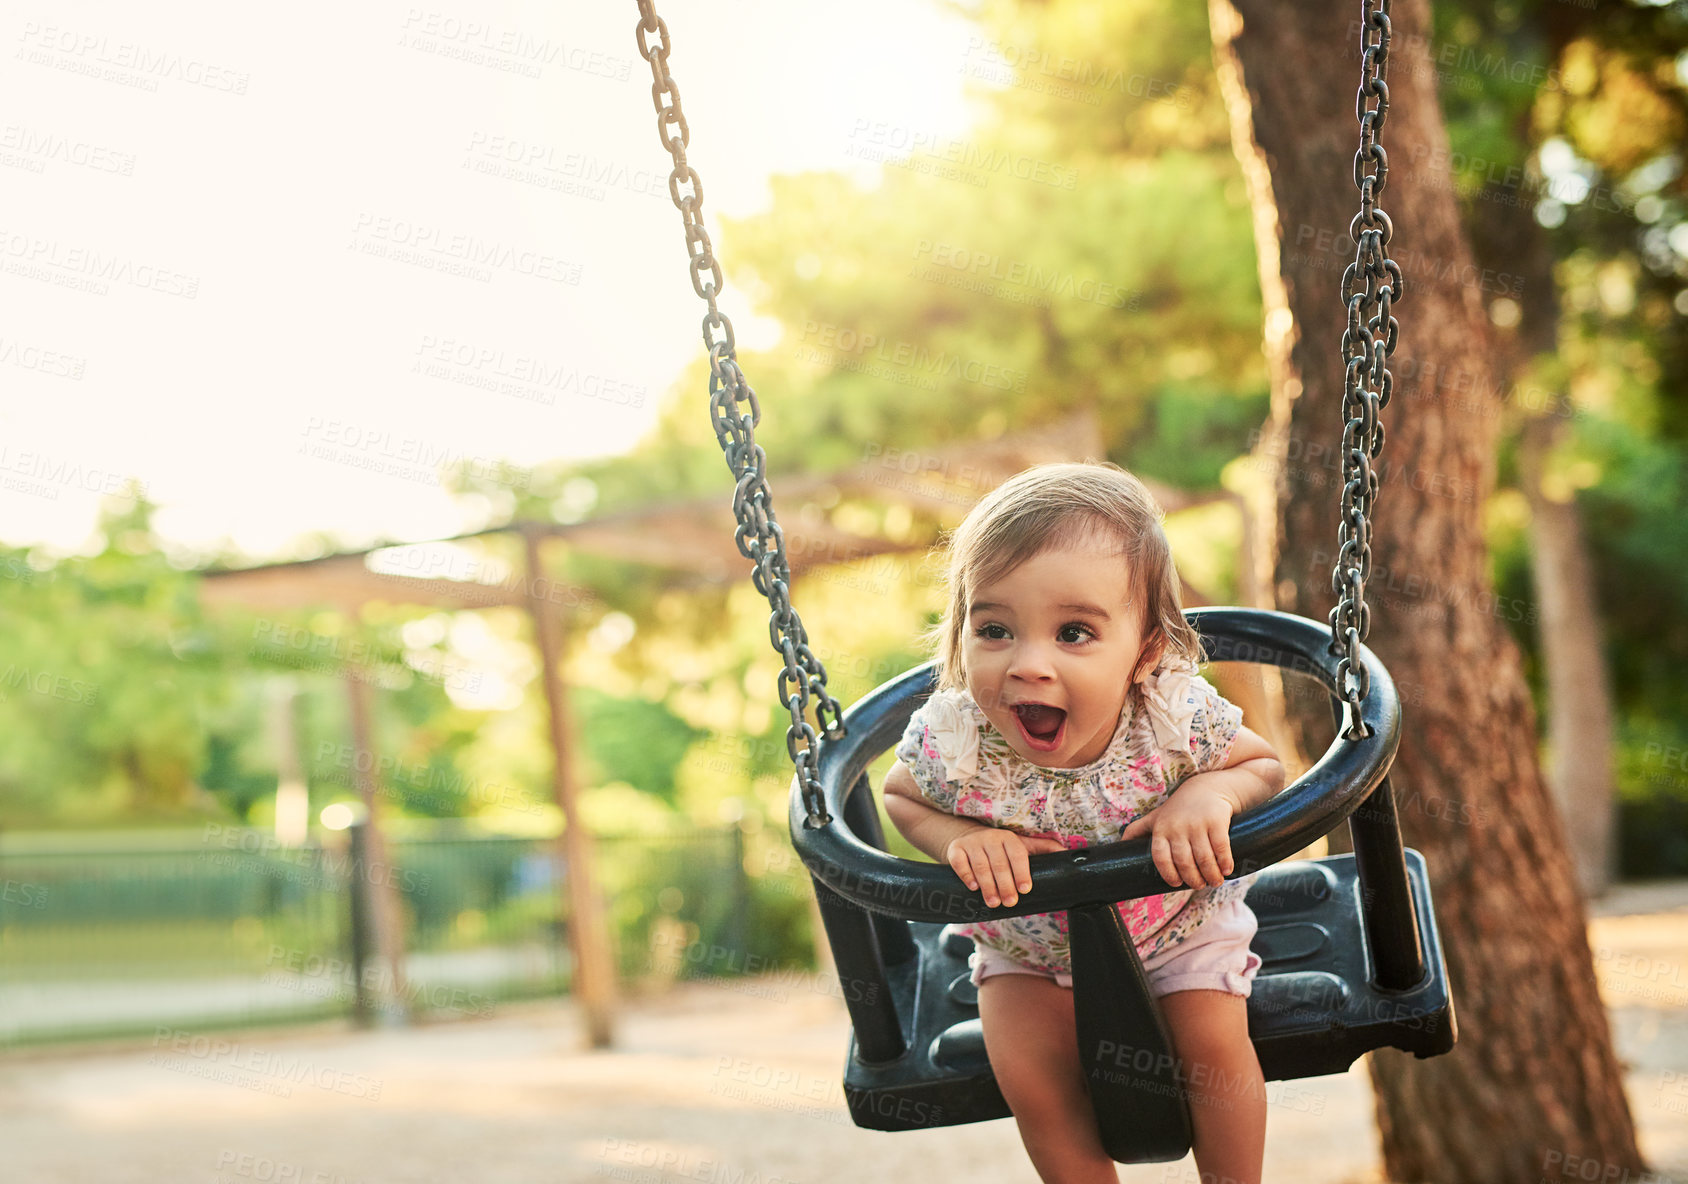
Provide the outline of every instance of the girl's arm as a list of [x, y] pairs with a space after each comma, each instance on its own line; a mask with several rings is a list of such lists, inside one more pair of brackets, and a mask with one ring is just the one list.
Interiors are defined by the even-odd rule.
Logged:
[[1234, 814], [1241, 814], [1275, 796], [1284, 787], [1284, 770], [1270, 744], [1261, 736], [1245, 726], [1240, 727], [1225, 768], [1193, 775], [1180, 783], [1175, 793], [1196, 782], [1220, 794], [1232, 803]]
[[951, 814], [932, 805], [921, 795], [912, 773], [902, 761], [898, 759], [891, 767], [884, 780], [883, 791], [886, 812], [899, 831], [914, 846], [939, 862], [948, 862], [947, 848], [950, 842], [971, 831], [987, 828], [987, 824]]
[[1246, 727], [1240, 727], [1224, 768], [1191, 775], [1180, 782], [1162, 805], [1134, 820], [1121, 831], [1121, 840], [1152, 834], [1151, 855], [1164, 880], [1174, 887], [1217, 887], [1235, 870], [1228, 833], [1231, 819], [1269, 799], [1283, 788], [1283, 769], [1269, 743]]
[[916, 848], [952, 868], [970, 890], [980, 890], [986, 906], [1016, 905], [1019, 894], [1031, 890], [1028, 854], [1066, 850], [1065, 845], [1054, 839], [1021, 836], [1016, 832], [951, 814], [931, 805], [922, 797], [911, 772], [899, 759], [885, 777], [883, 788], [885, 808], [894, 825]]

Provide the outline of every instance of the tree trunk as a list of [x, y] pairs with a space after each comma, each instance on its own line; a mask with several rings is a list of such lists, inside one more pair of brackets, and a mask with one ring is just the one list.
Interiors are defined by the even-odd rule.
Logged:
[[1614, 789], [1612, 767], [1612, 703], [1600, 633], [1593, 578], [1577, 504], [1568, 489], [1561, 496], [1544, 486], [1545, 464], [1563, 421], [1540, 414], [1525, 422], [1518, 453], [1519, 478], [1531, 510], [1532, 569], [1537, 602], [1528, 615], [1539, 620], [1541, 656], [1547, 682], [1549, 758], [1548, 781], [1571, 840], [1579, 884], [1586, 895], [1599, 896], [1609, 888], [1613, 875]]
[[[1499, 281], [1474, 268], [1445, 166], [1448, 148], [1427, 54], [1428, 0], [1397, 0], [1389, 78], [1392, 106], [1381, 137], [1394, 167], [1380, 204], [1395, 220], [1391, 255], [1405, 271], [1400, 343], [1391, 368], [1438, 379], [1398, 388], [1388, 410], [1368, 595], [1374, 614], [1370, 640], [1400, 687], [1407, 718], [1393, 778], [1405, 839], [1428, 860], [1461, 1038], [1452, 1054], [1423, 1061], [1389, 1049], [1370, 1055], [1384, 1160], [1390, 1180], [1535, 1184], [1569, 1156], [1590, 1157], [1618, 1174], [1643, 1170], [1585, 933], [1584, 907], [1561, 825], [1537, 766], [1535, 720], [1516, 648], [1497, 614], [1482, 529], [1482, 507], [1493, 486], [1497, 394], [1484, 297]], [[1360, 47], [1357, 4], [1210, 0], [1217, 67], [1254, 211], [1273, 411], [1260, 456], [1276, 468], [1278, 511], [1273, 567], [1279, 606], [1322, 621], [1333, 602], [1328, 583], [1338, 516], [1343, 268], [1355, 255], [1347, 230], [1359, 201], [1350, 173], [1359, 134], [1354, 112]]]
[[[1535, 603], [1497, 606], [1514, 623], [1535, 623], [1546, 688], [1548, 783], [1571, 841], [1579, 884], [1590, 897], [1605, 893], [1614, 875], [1613, 704], [1603, 649], [1595, 585], [1578, 506], [1568, 492], [1543, 489], [1544, 464], [1574, 408], [1565, 391], [1540, 389], [1529, 376], [1535, 358], [1558, 352], [1561, 310], [1554, 278], [1554, 254], [1541, 226], [1511, 201], [1519, 194], [1491, 181], [1470, 206], [1465, 221], [1478, 265], [1512, 275], [1508, 299], [1516, 303], [1516, 313], [1499, 319], [1516, 323], [1500, 331], [1494, 362], [1512, 397], [1510, 411], [1522, 416], [1517, 449], [1518, 483], [1531, 509], [1529, 531]], [[1593, 19], [1590, 11], [1563, 4], [1542, 18], [1548, 61], [1557, 61], [1568, 43], [1586, 33], [1582, 23]], [[1524, 109], [1515, 135], [1528, 143], [1532, 108]]]

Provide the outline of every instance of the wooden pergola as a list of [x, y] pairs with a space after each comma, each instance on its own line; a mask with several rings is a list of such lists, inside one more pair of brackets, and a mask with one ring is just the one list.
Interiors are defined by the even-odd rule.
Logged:
[[[556, 546], [662, 569], [691, 582], [726, 583], [744, 578], [749, 564], [737, 550], [729, 498], [724, 495], [623, 510], [576, 523], [518, 522], [444, 539], [386, 543], [308, 560], [202, 572], [205, 603], [274, 610], [333, 607], [354, 618], [375, 602], [454, 610], [521, 606], [531, 616], [548, 710], [555, 801], [565, 820], [560, 842], [576, 994], [593, 1048], [613, 1042], [614, 965], [602, 900], [598, 894], [593, 838], [580, 819], [568, 690], [561, 669], [569, 634], [568, 596], [560, 597], [546, 564], [546, 549]], [[969, 505], [1009, 476], [1034, 463], [1101, 457], [1103, 447], [1093, 420], [1082, 415], [1041, 432], [917, 453], [870, 448], [855, 466], [823, 476], [798, 475], [773, 479], [792, 574], [878, 555], [927, 549], [932, 539], [902, 541], [860, 535], [838, 528], [823, 512], [796, 512], [847, 497], [901, 505], [940, 518], [959, 518]], [[370, 566], [372, 553], [495, 537], [518, 537], [522, 544], [523, 567], [509, 577], [489, 581], [479, 569], [467, 577], [393, 574]], [[373, 758], [368, 683], [348, 676], [349, 711], [356, 755], [352, 765], [357, 789], [366, 809], [371, 860], [386, 863]], [[375, 911], [376, 945], [396, 990], [403, 992], [403, 953], [394, 877], [381, 876]], [[1232, 495], [1193, 497], [1171, 489], [1152, 487], [1168, 512]]]

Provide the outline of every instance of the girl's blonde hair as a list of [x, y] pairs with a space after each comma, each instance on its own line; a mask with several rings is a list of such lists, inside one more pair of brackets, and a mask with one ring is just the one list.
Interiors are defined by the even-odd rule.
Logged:
[[936, 643], [940, 688], [966, 689], [961, 657], [968, 607], [978, 589], [995, 582], [1038, 553], [1100, 535], [1116, 539], [1131, 576], [1130, 605], [1140, 608], [1144, 629], [1142, 654], [1130, 678], [1133, 683], [1168, 653], [1195, 665], [1201, 657], [1199, 638], [1183, 617], [1178, 579], [1162, 524], [1164, 514], [1141, 480], [1112, 463], [1044, 463], [1021, 472], [984, 497], [948, 539], [947, 607], [931, 634]]

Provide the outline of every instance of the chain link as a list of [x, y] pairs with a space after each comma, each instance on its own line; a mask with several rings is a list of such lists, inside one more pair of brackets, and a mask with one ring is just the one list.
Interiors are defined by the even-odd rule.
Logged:
[[1389, 0], [1362, 0], [1362, 71], [1355, 109], [1362, 136], [1353, 163], [1353, 180], [1361, 195], [1360, 210], [1351, 223], [1349, 235], [1357, 244], [1356, 258], [1343, 274], [1341, 291], [1348, 318], [1341, 345], [1344, 363], [1341, 506], [1338, 555], [1331, 582], [1339, 601], [1330, 614], [1333, 651], [1341, 654], [1337, 672], [1338, 686], [1350, 709], [1348, 739], [1370, 735], [1360, 713], [1369, 691], [1369, 675], [1358, 652], [1369, 632], [1370, 615], [1364, 589], [1371, 570], [1371, 517], [1379, 487], [1379, 475], [1372, 463], [1381, 453], [1385, 433], [1378, 413], [1389, 404], [1393, 380], [1386, 363], [1398, 340], [1398, 326], [1391, 309], [1404, 293], [1401, 268], [1387, 254], [1393, 223], [1376, 202], [1387, 184], [1388, 158], [1378, 139], [1389, 109], [1389, 93], [1385, 79], [1391, 35]]
[[[772, 647], [785, 660], [776, 685], [791, 718], [785, 742], [801, 783], [806, 814], [812, 826], [830, 823], [817, 771], [818, 739], [843, 736], [842, 707], [828, 691], [825, 667], [810, 647], [804, 627], [789, 598], [790, 570], [783, 534], [775, 518], [771, 491], [766, 481], [766, 455], [754, 436], [762, 415], [757, 398], [736, 361], [732, 323], [716, 306], [724, 279], [702, 216], [703, 186], [699, 174], [686, 160], [690, 131], [682, 110], [680, 91], [668, 72], [669, 31], [650, 0], [636, 0], [641, 17], [636, 31], [640, 54], [651, 66], [659, 138], [674, 160], [668, 186], [672, 202], [682, 214], [692, 287], [709, 308], [701, 326], [710, 361], [710, 416], [718, 443], [736, 480], [732, 506], [738, 524], [734, 538], [740, 553], [753, 562], [752, 583], [770, 604], [769, 635]], [[819, 731], [806, 719], [812, 702]]]

